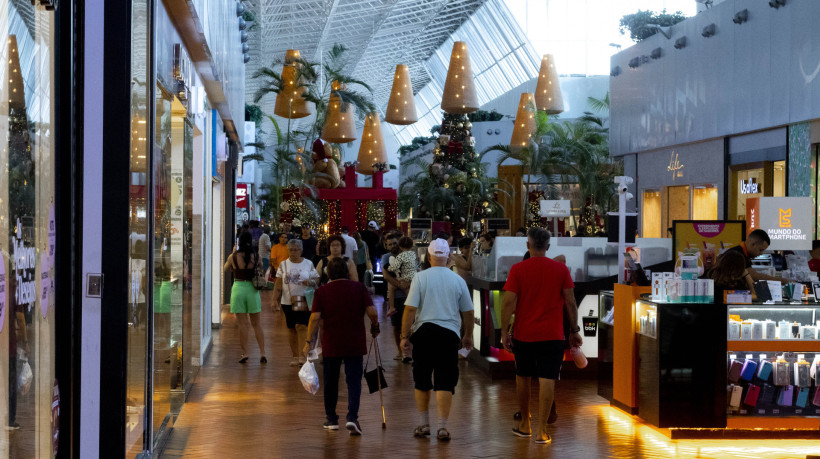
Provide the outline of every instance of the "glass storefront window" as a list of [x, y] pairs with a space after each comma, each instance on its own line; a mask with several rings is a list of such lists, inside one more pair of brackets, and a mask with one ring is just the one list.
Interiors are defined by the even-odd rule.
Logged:
[[734, 203], [730, 205], [731, 211], [728, 216], [732, 220], [746, 220], [746, 200], [749, 198], [765, 196], [766, 185], [770, 186], [765, 179], [765, 169], [761, 167], [759, 168], [754, 168], [737, 170], [732, 172], [732, 196]]
[[642, 222], [641, 237], [646, 238], [658, 238], [662, 237], [662, 230], [661, 226], [662, 216], [662, 211], [661, 192], [657, 190], [645, 190], [642, 197], [643, 201], [642, 206]]
[[716, 186], [712, 185], [694, 185], [692, 193], [692, 220], [718, 220], [718, 190]]
[[4, 39], [0, 48], [0, 163], [3, 177], [0, 181], [0, 370], [0, 425], [0, 457], [54, 457], [52, 401], [55, 378], [55, 298], [53, 292], [56, 229], [54, 225], [54, 135], [55, 115], [54, 52], [55, 26], [54, 13], [31, 5], [31, 1], [0, 2], [0, 33]]

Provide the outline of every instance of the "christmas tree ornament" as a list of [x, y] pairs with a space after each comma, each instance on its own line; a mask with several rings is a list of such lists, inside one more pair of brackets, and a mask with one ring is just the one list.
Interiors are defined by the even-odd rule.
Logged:
[[463, 123], [458, 123], [457, 126], [458, 129], [462, 129], [464, 127]]
[[374, 112], [367, 115], [364, 125], [361, 143], [357, 160], [359, 164], [357, 167], [357, 172], [367, 175], [372, 175], [374, 172], [374, 164], [387, 164], [387, 154], [379, 119], [378, 113]]
[[464, 127], [467, 129], [471, 129], [472, 127], [472, 123], [470, 121], [466, 121], [468, 122], [464, 123]]
[[444, 87], [442, 95], [442, 100], [441, 107], [445, 112], [453, 114], [467, 114], [475, 111], [479, 108], [469, 56], [466, 42], [459, 41], [454, 43]]
[[534, 95], [535, 99], [535, 104], [538, 110], [542, 110], [549, 114], [558, 114], [563, 112], [563, 100], [554, 58], [551, 54], [545, 54], [542, 59], [541, 65]]
[[439, 144], [442, 145], [446, 145], [448, 144], [450, 140], [450, 136], [445, 134], [441, 134], [439, 138]]
[[410, 77], [409, 69], [407, 65], [399, 64], [396, 68], [391, 93], [389, 98], [384, 121], [391, 124], [398, 125], [408, 125], [417, 122], [417, 117]]
[[321, 133], [321, 138], [326, 141], [332, 143], [347, 143], [356, 140], [355, 117], [355, 108], [349, 103], [343, 102], [337, 91], [345, 90], [344, 86], [336, 81], [332, 82], [332, 89], [327, 110], [327, 117]]
[[287, 50], [281, 76], [283, 86], [277, 95], [274, 108], [274, 114], [281, 117], [289, 119], [296, 119], [309, 116], [312, 112], [310, 106], [303, 96], [306, 90], [301, 84], [299, 76], [299, 68], [300, 64], [296, 61], [301, 58], [299, 50]]
[[521, 95], [510, 144], [510, 150], [513, 155], [519, 159], [524, 149], [530, 145], [536, 126], [534, 116], [535, 106], [532, 93], [522, 93]]

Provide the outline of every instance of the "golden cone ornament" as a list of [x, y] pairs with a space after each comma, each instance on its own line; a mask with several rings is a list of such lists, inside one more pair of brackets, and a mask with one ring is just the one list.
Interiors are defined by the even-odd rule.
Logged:
[[469, 56], [466, 42], [459, 41], [454, 43], [447, 75], [442, 96], [441, 109], [450, 114], [467, 114], [475, 111], [479, 108]]
[[534, 97], [532, 93], [522, 93], [521, 95], [510, 144], [511, 153], [515, 155], [520, 155], [524, 148], [529, 146], [536, 127], [534, 113], [536, 109], [534, 101]]
[[382, 132], [378, 113], [373, 112], [367, 115], [365, 122], [359, 151], [357, 159], [358, 163], [356, 170], [360, 174], [370, 175], [374, 174], [373, 163], [387, 163], [387, 154]]
[[385, 122], [396, 125], [410, 125], [417, 121], [417, 117], [408, 65], [399, 64], [396, 67], [391, 93], [389, 99], [385, 117]]
[[295, 61], [300, 58], [300, 54], [298, 50], [287, 50], [281, 75], [283, 82], [283, 88], [276, 98], [274, 110], [274, 114], [283, 118], [294, 119], [302, 118], [308, 116], [312, 113], [308, 102], [304, 99], [303, 95], [306, 89], [304, 86], [299, 86], [298, 75], [298, 65]]
[[554, 58], [551, 54], [544, 54], [541, 65], [537, 82], [535, 94], [535, 103], [538, 110], [543, 110], [549, 114], [558, 114], [564, 112], [563, 100]]
[[[340, 97], [332, 92], [329, 101], [325, 123], [322, 130], [321, 137], [324, 140], [331, 143], [347, 143], [356, 140], [355, 117], [355, 108], [349, 103], [343, 103]], [[336, 80], [332, 84], [332, 91], [345, 90]]]

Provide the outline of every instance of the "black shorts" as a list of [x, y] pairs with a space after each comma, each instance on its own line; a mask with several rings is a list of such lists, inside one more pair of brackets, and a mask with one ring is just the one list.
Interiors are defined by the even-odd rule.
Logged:
[[390, 317], [391, 325], [394, 327], [401, 328], [402, 324], [403, 315], [404, 309], [404, 302], [406, 301], [406, 297], [403, 297], [394, 299], [394, 304], [396, 312]]
[[557, 340], [533, 342], [524, 342], [513, 339], [513, 348], [516, 366], [516, 375], [523, 377], [534, 377], [557, 380], [559, 377], [564, 355], [564, 340]]
[[286, 321], [286, 327], [289, 329], [294, 329], [297, 324], [304, 325], [308, 325], [311, 313], [310, 311], [293, 311], [292, 305], [287, 305], [283, 304], [281, 305]]
[[422, 391], [447, 391], [454, 393], [459, 376], [458, 361], [458, 351], [462, 345], [458, 334], [450, 330], [431, 323], [425, 323], [411, 335], [410, 340], [413, 345], [413, 373], [415, 385], [415, 389]]

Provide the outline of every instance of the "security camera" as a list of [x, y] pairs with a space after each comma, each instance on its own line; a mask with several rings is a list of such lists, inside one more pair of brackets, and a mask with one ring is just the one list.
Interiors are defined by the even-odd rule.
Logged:
[[628, 191], [628, 187], [625, 185], [620, 185], [618, 188], [619, 195], [620, 194], [624, 194]]

